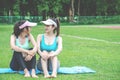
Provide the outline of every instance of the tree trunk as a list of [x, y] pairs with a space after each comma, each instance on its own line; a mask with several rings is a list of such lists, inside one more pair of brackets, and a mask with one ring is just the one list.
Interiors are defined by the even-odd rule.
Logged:
[[69, 11], [69, 21], [72, 22], [74, 21], [74, 0], [71, 0], [71, 5]]
[[80, 0], [78, 0], [78, 21], [80, 21]]

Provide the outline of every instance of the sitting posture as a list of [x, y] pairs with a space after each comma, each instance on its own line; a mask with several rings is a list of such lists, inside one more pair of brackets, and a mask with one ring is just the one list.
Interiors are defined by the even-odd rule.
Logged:
[[[58, 19], [49, 19], [45, 21], [43, 21], [41, 22], [45, 24], [45, 33], [43, 34], [39, 34], [37, 38], [38, 52], [40, 56], [40, 58], [37, 64], [38, 69], [43, 71], [45, 79], [46, 78], [52, 78], [50, 77], [54, 78], [57, 77], [57, 71], [60, 65], [59, 61], [58, 60], [57, 56], [62, 50], [62, 37], [59, 36], [59, 23]], [[49, 71], [53, 72], [52, 73], [50, 76]]]
[[[24, 20], [22, 20], [18, 22], [14, 25], [14, 29], [10, 39], [10, 45], [13, 51], [13, 56], [10, 64], [10, 68], [13, 70], [24, 70], [24, 77], [30, 77], [30, 74], [33, 78], [38, 78], [37, 74], [36, 76], [35, 68], [36, 62], [36, 58], [35, 54], [37, 50], [37, 46], [35, 41], [34, 38], [30, 32], [32, 26], [36, 26], [38, 24], [36, 23], [31, 22]], [[30, 47], [29, 43], [31, 42], [33, 46], [33, 48], [30, 48]], [[31, 70], [31, 75], [29, 72], [29, 70]]]

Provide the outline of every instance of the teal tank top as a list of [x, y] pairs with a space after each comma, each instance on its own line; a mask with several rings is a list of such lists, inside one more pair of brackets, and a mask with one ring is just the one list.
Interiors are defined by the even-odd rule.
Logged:
[[20, 44], [18, 37], [16, 40], [16, 46], [17, 46], [24, 49], [29, 49], [29, 42], [28, 37], [26, 37], [25, 42], [24, 44]]
[[58, 49], [58, 45], [57, 41], [58, 37], [56, 37], [53, 43], [54, 44], [48, 45], [45, 43], [44, 35], [42, 35], [42, 39], [40, 43], [40, 50], [43, 51], [44, 51], [44, 50], [48, 52], [52, 51], [56, 51], [57, 47]]

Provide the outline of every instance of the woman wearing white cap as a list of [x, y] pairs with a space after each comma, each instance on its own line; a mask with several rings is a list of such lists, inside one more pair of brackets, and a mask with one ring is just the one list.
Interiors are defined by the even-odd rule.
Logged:
[[[43, 71], [44, 75], [45, 78], [56, 77], [57, 77], [57, 71], [60, 65], [59, 61], [58, 60], [57, 56], [62, 50], [62, 39], [59, 35], [59, 27], [60, 27], [58, 19], [49, 19], [45, 21], [42, 21], [43, 24], [45, 24], [45, 33], [43, 34], [39, 34], [37, 38], [38, 52], [40, 56], [40, 58], [37, 65], [38, 69]], [[49, 71], [52, 71], [52, 73], [50, 76]]]
[[[14, 30], [12, 35], [11, 36], [10, 41], [10, 45], [13, 50], [14, 50], [13, 52], [13, 56], [10, 64], [10, 68], [13, 70], [24, 70], [24, 77], [30, 77], [29, 69], [30, 71], [31, 69], [31, 76], [34, 78], [38, 78], [38, 77], [35, 72], [36, 57], [35, 54], [37, 50], [37, 46], [35, 41], [31, 33], [30, 32], [30, 27], [38, 25], [36, 24], [38, 23], [34, 23], [24, 20], [22, 20], [18, 22], [14, 25]], [[29, 43], [31, 42], [33, 46], [33, 48], [30, 48]]]

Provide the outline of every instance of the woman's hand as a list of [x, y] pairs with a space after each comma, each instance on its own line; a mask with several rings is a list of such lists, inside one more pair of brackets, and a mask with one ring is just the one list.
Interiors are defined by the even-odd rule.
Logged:
[[28, 50], [25, 52], [29, 55], [34, 56], [34, 53], [36, 53], [32, 50]]
[[32, 57], [31, 55], [27, 55], [25, 58], [25, 61], [29, 61], [33, 58]]
[[43, 51], [41, 54], [41, 57], [44, 59], [42, 60], [47, 60], [49, 57], [49, 55], [47, 51]]
[[49, 53], [49, 57], [54, 57], [55, 56], [55, 52], [53, 51], [52, 51]]

